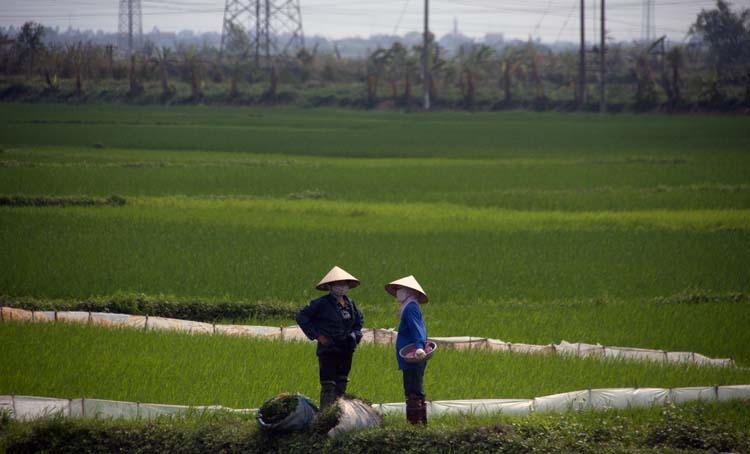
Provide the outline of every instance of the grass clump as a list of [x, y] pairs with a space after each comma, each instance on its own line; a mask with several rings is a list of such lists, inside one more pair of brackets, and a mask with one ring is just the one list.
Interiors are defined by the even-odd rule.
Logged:
[[12, 195], [10, 196], [0, 196], [0, 206], [23, 207], [55, 207], [78, 206], [122, 206], [126, 204], [126, 200], [123, 196], [114, 195], [104, 199], [95, 197], [85, 196], [37, 196], [33, 197], [20, 195]]
[[258, 410], [258, 417], [266, 423], [271, 424], [278, 423], [287, 417], [295, 411], [299, 403], [298, 396], [295, 394], [283, 393], [266, 401]]

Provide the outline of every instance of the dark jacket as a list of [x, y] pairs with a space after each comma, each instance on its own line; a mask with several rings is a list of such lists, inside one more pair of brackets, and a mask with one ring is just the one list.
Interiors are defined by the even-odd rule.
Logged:
[[316, 340], [322, 334], [329, 338], [331, 342], [326, 346], [318, 342], [317, 351], [318, 355], [329, 352], [353, 352], [362, 338], [363, 316], [354, 303], [348, 296], [343, 296], [347, 304], [345, 309], [341, 308], [334, 296], [330, 293], [312, 301], [299, 312], [296, 318], [298, 324], [309, 339]]

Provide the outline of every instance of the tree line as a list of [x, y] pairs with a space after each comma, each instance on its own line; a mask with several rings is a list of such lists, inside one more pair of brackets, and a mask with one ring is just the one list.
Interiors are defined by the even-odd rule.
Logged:
[[[142, 102], [279, 103], [351, 106], [370, 108], [418, 108], [423, 92], [428, 91], [433, 104], [439, 108], [476, 109], [496, 109], [513, 108], [573, 110], [580, 95], [588, 101], [584, 108], [593, 109], [599, 104], [597, 85], [605, 79], [608, 110], [633, 110], [750, 109], [750, 9], [733, 10], [727, 2], [718, 0], [714, 9], [700, 11], [689, 31], [690, 40], [685, 44], [670, 46], [664, 38], [651, 43], [608, 43], [605, 54], [605, 75], [599, 73], [601, 51], [595, 48], [586, 53], [588, 71], [584, 84], [578, 84], [579, 53], [573, 50], [554, 51], [538, 42], [515, 43], [499, 49], [483, 44], [469, 43], [450, 55], [431, 35], [428, 40], [429, 78], [424, 81], [421, 45], [408, 46], [396, 41], [390, 47], [373, 49], [366, 58], [345, 57], [336, 52], [319, 52], [316, 47], [298, 50], [295, 54], [265, 57], [255, 54], [249, 36], [240, 29], [230, 29], [223, 49], [202, 45], [158, 46], [148, 42], [132, 55], [123, 55], [115, 46], [89, 43], [44, 43], [45, 27], [35, 22], [26, 22], [16, 36], [0, 36], [0, 99], [92, 100], [101, 98]], [[585, 93], [576, 93], [582, 85]]]

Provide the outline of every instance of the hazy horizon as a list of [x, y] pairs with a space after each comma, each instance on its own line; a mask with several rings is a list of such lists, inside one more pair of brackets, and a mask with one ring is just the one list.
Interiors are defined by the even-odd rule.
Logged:
[[[430, 29], [438, 38], [456, 31], [475, 40], [490, 34], [502, 34], [506, 40], [521, 39], [540, 39], [547, 43], [579, 41], [580, 0], [511, 0], [505, 1], [481, 0], [430, 0]], [[327, 0], [300, 0], [303, 31], [306, 36], [318, 36], [333, 40], [349, 38], [366, 38], [376, 35], [403, 35], [410, 32], [422, 32], [424, 0], [349, 0], [346, 4]], [[119, 0], [0, 0], [0, 27], [19, 26], [31, 20], [53, 28], [117, 32]], [[141, 0], [143, 33], [158, 29], [164, 32], [191, 30], [196, 33], [214, 32], [221, 33], [226, 0]], [[665, 35], [672, 41], [683, 41], [700, 10], [715, 8], [714, 0], [663, 0], [654, 2], [652, 39]], [[607, 37], [613, 41], [639, 41], [643, 36], [643, 0], [608, 0], [606, 4]], [[595, 42], [599, 40], [600, 0], [586, 0], [585, 40]], [[750, 0], [730, 2], [734, 10], [750, 7]]]

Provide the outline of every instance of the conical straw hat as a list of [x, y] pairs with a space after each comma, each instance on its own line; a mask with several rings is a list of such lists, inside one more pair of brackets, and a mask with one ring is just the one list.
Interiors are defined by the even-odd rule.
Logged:
[[396, 291], [398, 287], [406, 287], [410, 289], [414, 290], [419, 293], [418, 300], [419, 304], [423, 304], [428, 302], [428, 298], [426, 294], [422, 288], [413, 275], [410, 275], [385, 285], [385, 290], [390, 294], [395, 297], [396, 295]]
[[322, 279], [317, 285], [316, 289], [325, 291], [329, 289], [328, 284], [338, 281], [347, 281], [350, 289], [356, 287], [360, 284], [360, 281], [356, 278], [338, 266], [334, 266]]

